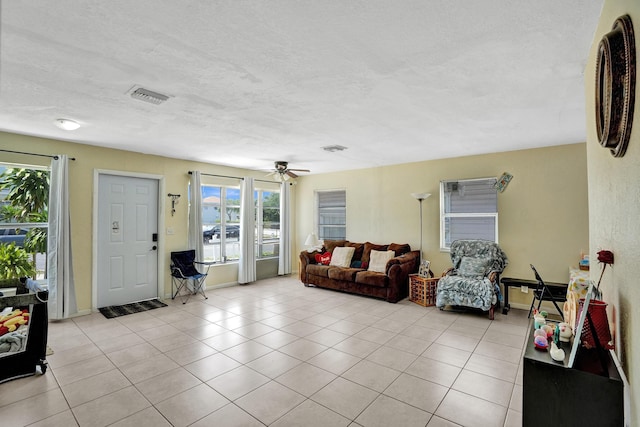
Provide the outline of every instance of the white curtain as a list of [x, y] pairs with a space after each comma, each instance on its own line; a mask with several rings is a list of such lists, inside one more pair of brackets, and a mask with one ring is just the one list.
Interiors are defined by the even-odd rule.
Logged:
[[47, 272], [49, 291], [48, 310], [50, 319], [63, 319], [77, 313], [77, 308], [73, 273], [69, 205], [68, 176], [68, 156], [60, 155], [52, 160], [51, 165], [50, 188], [48, 214], [49, 227], [48, 232], [48, 245], [47, 254], [48, 258]]
[[195, 258], [198, 262], [204, 259], [203, 254], [204, 250], [203, 245], [202, 206], [201, 177], [201, 173], [198, 171], [192, 171], [190, 179], [189, 210], [188, 245], [189, 249], [195, 249]]
[[250, 177], [244, 177], [241, 187], [241, 196], [240, 219], [241, 223], [240, 230], [240, 255], [238, 277], [238, 283], [243, 284], [256, 281], [256, 264], [255, 241], [255, 218], [254, 189], [254, 178]]
[[280, 243], [278, 275], [285, 275], [291, 273], [291, 233], [290, 190], [291, 185], [287, 182], [281, 182], [280, 203]]

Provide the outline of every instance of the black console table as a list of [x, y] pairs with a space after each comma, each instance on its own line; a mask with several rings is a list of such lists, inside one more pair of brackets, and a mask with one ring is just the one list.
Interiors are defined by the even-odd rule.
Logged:
[[[565, 353], [565, 360], [557, 363], [551, 359], [549, 351], [536, 350], [533, 341], [533, 325], [530, 323], [530, 331], [523, 360], [523, 426], [539, 427], [543, 425], [570, 426], [624, 426], [623, 382], [609, 351], [598, 352], [594, 349], [590, 350], [580, 349], [573, 368], [569, 368], [568, 364], [571, 347], [570, 343], [560, 343]], [[608, 372], [602, 373], [602, 364], [599, 355], [603, 358]]]
[[[515, 278], [504, 277], [499, 281], [503, 284], [504, 304], [502, 314], [507, 314], [510, 309], [509, 298], [509, 287], [515, 287], [519, 288], [526, 285], [530, 289], [536, 289], [538, 285], [538, 282], [534, 280], [530, 280]], [[556, 282], [550, 282], [544, 281], [550, 291], [555, 295], [562, 296], [566, 295], [568, 284]]]

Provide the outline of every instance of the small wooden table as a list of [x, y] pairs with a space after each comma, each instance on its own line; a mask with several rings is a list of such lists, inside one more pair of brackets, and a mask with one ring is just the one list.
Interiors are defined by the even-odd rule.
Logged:
[[[515, 278], [504, 277], [500, 280], [503, 286], [504, 300], [504, 305], [502, 313], [506, 315], [510, 309], [509, 298], [509, 287], [519, 287], [526, 286], [530, 289], [536, 289], [538, 285], [538, 282], [534, 280], [530, 280]], [[561, 296], [562, 295], [566, 295], [568, 284], [556, 282], [549, 282], [545, 281], [545, 283], [551, 292], [555, 295]]]
[[409, 274], [409, 300], [423, 306], [427, 307], [435, 305], [437, 285], [439, 278], [431, 278], [419, 276], [418, 274]]

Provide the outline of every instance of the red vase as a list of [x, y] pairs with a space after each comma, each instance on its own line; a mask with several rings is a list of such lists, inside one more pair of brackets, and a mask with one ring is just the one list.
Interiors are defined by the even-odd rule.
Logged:
[[[588, 314], [589, 313], [601, 345], [608, 350], [614, 347], [610, 342], [612, 339], [610, 331], [606, 309], [607, 305], [604, 301], [596, 300], [591, 300], [589, 304]], [[586, 317], [580, 337], [583, 346], [590, 348], [595, 348], [596, 346], [593, 334], [587, 318]], [[583, 309], [584, 303], [584, 299], [580, 299], [580, 313]]]

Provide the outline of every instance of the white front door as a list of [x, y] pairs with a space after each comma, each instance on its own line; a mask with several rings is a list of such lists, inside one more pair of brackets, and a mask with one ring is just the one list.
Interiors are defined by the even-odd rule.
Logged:
[[157, 272], [158, 255], [157, 246], [158, 200], [158, 181], [154, 179], [99, 174], [98, 216], [97, 273], [97, 308], [124, 304], [158, 297]]

